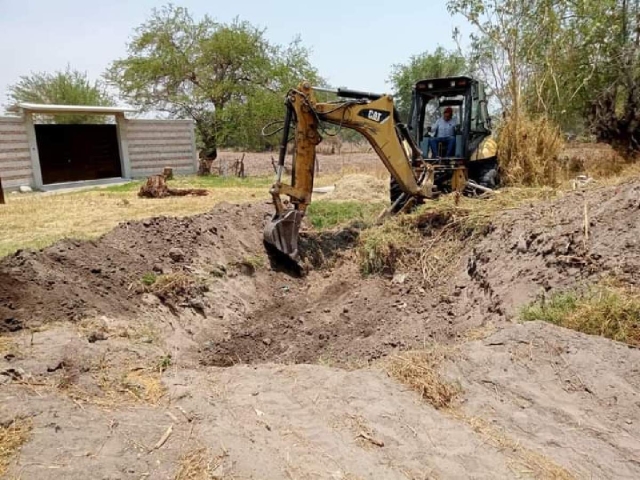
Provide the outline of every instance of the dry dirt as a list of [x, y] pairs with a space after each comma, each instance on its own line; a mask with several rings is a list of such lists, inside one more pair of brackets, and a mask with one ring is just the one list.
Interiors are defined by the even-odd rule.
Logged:
[[[416, 268], [407, 268], [394, 277], [361, 277], [352, 248], [360, 233], [355, 227], [321, 234], [308, 230], [302, 239], [311, 271], [301, 278], [270, 262], [261, 243], [262, 228], [271, 210], [268, 205], [220, 205], [207, 214], [181, 219], [161, 218], [125, 223], [94, 242], [66, 240], [39, 252], [22, 251], [0, 261], [0, 427], [17, 418], [32, 418], [32, 435], [12, 463], [6, 478], [296, 478], [380, 479], [385, 478], [640, 478], [640, 352], [624, 345], [539, 323], [517, 324], [518, 307], [544, 293], [613, 275], [633, 285], [640, 281], [640, 181], [566, 195], [559, 200], [507, 211], [495, 217], [485, 235], [456, 258], [459, 272], [434, 289], [425, 287]], [[443, 375], [462, 390], [450, 410], [434, 410], [416, 394], [383, 374], [385, 357], [439, 342], [457, 352], [440, 367]]]

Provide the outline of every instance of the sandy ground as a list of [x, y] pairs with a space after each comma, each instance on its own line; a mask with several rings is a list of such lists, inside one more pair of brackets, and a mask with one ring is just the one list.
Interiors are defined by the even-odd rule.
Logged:
[[[319, 234], [307, 231], [302, 241], [323, 251], [323, 259], [305, 277], [297, 277], [269, 262], [262, 245], [261, 232], [270, 210], [265, 205], [222, 205], [203, 215], [179, 219], [162, 217], [125, 223], [94, 242], [64, 241], [38, 252], [21, 251], [0, 261], [0, 428], [27, 421], [31, 429], [23, 447], [11, 458], [5, 478], [237, 478], [272, 479], [489, 478], [640, 478], [640, 353], [626, 345], [540, 323], [518, 324], [517, 309], [542, 293], [614, 275], [633, 285], [640, 277], [640, 183], [636, 182], [567, 195], [558, 200], [504, 212], [494, 220], [482, 239], [460, 252], [458, 272], [436, 288], [420, 283], [416, 268], [406, 265], [405, 280], [360, 276], [352, 248], [360, 232], [353, 228]], [[438, 371], [461, 391], [450, 407], [436, 411], [415, 392], [386, 375], [385, 362], [403, 352], [431, 346], [436, 342], [452, 351]], [[145, 288], [140, 280], [151, 274], [169, 279], [165, 288]], [[584, 234], [584, 203], [590, 228], [588, 240]]]

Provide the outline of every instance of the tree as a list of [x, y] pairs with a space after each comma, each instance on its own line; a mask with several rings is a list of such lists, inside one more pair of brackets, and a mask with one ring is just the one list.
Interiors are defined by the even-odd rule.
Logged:
[[448, 0], [448, 8], [451, 13], [464, 15], [477, 30], [471, 37], [471, 60], [476, 72], [491, 84], [503, 108], [517, 121], [521, 109], [529, 114], [546, 116], [567, 130], [578, 131], [588, 129], [596, 135], [597, 139], [611, 144], [622, 153], [628, 155], [640, 150], [640, 61], [640, 8], [637, 0]]
[[423, 79], [430, 78], [452, 76], [460, 75], [466, 72], [466, 63], [464, 57], [460, 54], [448, 51], [442, 47], [438, 47], [434, 52], [424, 52], [420, 54], [412, 56], [407, 63], [399, 64], [394, 64], [391, 69], [391, 74], [388, 81], [392, 86], [398, 109], [403, 119], [408, 116], [411, 101], [412, 89], [416, 82]]
[[318, 74], [310, 64], [308, 51], [296, 40], [286, 47], [271, 44], [265, 37], [264, 31], [245, 21], [235, 20], [229, 24], [219, 23], [207, 16], [196, 21], [186, 9], [169, 5], [153, 11], [149, 20], [137, 28], [134, 38], [128, 45], [128, 56], [113, 63], [105, 75], [109, 82], [118, 87], [126, 99], [144, 110], [164, 111], [173, 117], [194, 119], [201, 146], [208, 157], [215, 157], [217, 146], [234, 146], [262, 148], [277, 140], [260, 137], [261, 123], [284, 115], [283, 102], [285, 91], [304, 78], [314, 81]]
[[[71, 69], [68, 65], [65, 71], [58, 71], [53, 74], [42, 72], [20, 77], [19, 81], [9, 87], [8, 99], [11, 105], [15, 105], [19, 103], [30, 103], [71, 105], [114, 106], [113, 100], [107, 93], [100, 81], [91, 82], [86, 73]], [[100, 117], [93, 115], [56, 115], [55, 117], [45, 118], [45, 121], [60, 123], [95, 123], [100, 121]]]

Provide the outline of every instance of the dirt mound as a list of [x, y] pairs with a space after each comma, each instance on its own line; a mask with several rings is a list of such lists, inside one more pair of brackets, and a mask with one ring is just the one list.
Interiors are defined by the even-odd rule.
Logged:
[[[488, 443], [500, 442], [505, 435], [511, 444], [541, 453], [566, 468], [578, 478], [640, 478], [638, 423], [640, 419], [640, 351], [600, 337], [589, 336], [543, 323], [532, 322], [522, 325], [511, 326], [481, 341], [472, 342], [461, 347], [461, 355], [447, 366], [448, 376], [462, 386], [464, 411], [470, 418], [482, 418], [486, 425], [480, 426], [488, 438]], [[547, 474], [546, 478], [559, 478]]]
[[334, 190], [321, 197], [325, 199], [341, 201], [382, 202], [387, 202], [389, 199], [389, 182], [382, 180], [370, 175], [357, 174], [347, 175], [336, 182]]
[[180, 272], [190, 272], [203, 266], [207, 268], [242, 261], [247, 256], [254, 255], [262, 249], [262, 228], [267, 210], [267, 206], [245, 206], [219, 205], [213, 212], [186, 218], [161, 217], [123, 223], [111, 232], [94, 241], [65, 240], [41, 251], [21, 251], [0, 261], [0, 330], [12, 330], [54, 321], [75, 320], [94, 315], [132, 315], [139, 311], [139, 297], [135, 288], [145, 274], [159, 275]]
[[478, 244], [467, 260], [468, 274], [473, 280], [471, 285], [477, 294], [480, 289], [483, 296], [491, 300], [495, 313], [512, 317], [520, 306], [542, 293], [555, 289], [571, 288], [585, 281], [591, 282], [610, 274], [631, 284], [640, 285], [640, 180], [617, 186], [569, 194], [556, 201], [507, 212], [494, 222], [493, 232]]

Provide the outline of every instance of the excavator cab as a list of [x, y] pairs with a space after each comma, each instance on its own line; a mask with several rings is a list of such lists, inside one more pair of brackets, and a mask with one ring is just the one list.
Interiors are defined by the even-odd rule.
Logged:
[[[483, 83], [465, 75], [456, 77], [434, 78], [418, 81], [413, 88], [412, 101], [408, 122], [408, 128], [413, 139], [420, 147], [423, 153], [423, 161], [437, 167], [435, 183], [441, 191], [461, 190], [468, 189], [470, 182], [485, 188], [495, 188], [498, 184], [497, 146], [491, 135], [491, 120], [488, 113], [486, 96]], [[447, 109], [451, 109], [457, 124], [453, 135], [445, 141], [436, 140], [433, 126]], [[449, 142], [454, 144], [452, 149], [444, 148]]]

